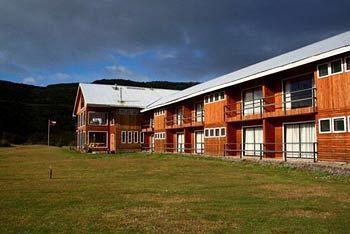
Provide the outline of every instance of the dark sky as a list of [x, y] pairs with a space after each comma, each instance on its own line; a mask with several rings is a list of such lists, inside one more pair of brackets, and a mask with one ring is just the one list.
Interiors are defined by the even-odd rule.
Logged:
[[39, 85], [66, 82], [87, 82], [102, 78], [124, 78], [138, 80], [204, 81], [240, 68], [342, 32], [350, 30], [350, 0], [244, 0], [240, 1], [232, 0], [200, 0], [196, 1], [188, 0], [93, 0], [48, 0], [44, 1], [34, 0], [0, 0], [0, 79]]

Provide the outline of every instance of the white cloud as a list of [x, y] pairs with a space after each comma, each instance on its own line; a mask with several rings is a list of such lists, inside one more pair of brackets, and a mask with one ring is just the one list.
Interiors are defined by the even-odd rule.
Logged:
[[31, 77], [26, 77], [28, 78], [24, 78], [22, 81], [23, 84], [35, 84], [37, 82], [35, 78]]
[[110, 65], [112, 66], [107, 66], [105, 67], [108, 76], [111, 76], [117, 79], [130, 79], [140, 81], [145, 81], [149, 80], [148, 77], [137, 73], [131, 70], [124, 66], [118, 65]]
[[54, 74], [48, 78], [53, 79], [59, 80], [61, 81], [69, 79], [71, 76], [69, 74], [63, 73], [56, 73]]

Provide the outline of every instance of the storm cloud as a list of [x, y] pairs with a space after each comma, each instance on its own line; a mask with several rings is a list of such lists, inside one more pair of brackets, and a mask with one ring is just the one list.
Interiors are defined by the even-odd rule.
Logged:
[[64, 82], [89, 81], [100, 78], [125, 78], [137, 80], [164, 80], [203, 81], [232, 71], [251, 64], [342, 32], [350, 30], [350, 0], [316, 0], [272, 1], [250, 0], [241, 1], [211, 0], [146, 0], [100, 0], [96, 1], [80, 0], [41, 1], [37, 0], [0, 0], [0, 79], [41, 84]]

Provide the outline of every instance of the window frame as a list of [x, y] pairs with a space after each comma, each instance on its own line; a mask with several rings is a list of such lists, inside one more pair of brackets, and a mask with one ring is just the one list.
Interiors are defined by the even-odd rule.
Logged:
[[[330, 75], [334, 75], [338, 74], [343, 73], [344, 69], [343, 68], [343, 59], [341, 58], [337, 59], [334, 60], [329, 62], [329, 65]], [[340, 63], [341, 71], [333, 73], [332, 70], [332, 63], [337, 62], [335, 61], [339, 61], [340, 59]]]
[[[220, 130], [220, 137], [226, 137], [226, 127], [221, 127]], [[224, 134], [222, 134], [222, 130], [224, 130]]]
[[[320, 118], [318, 121], [318, 126], [320, 135], [321, 134], [325, 134], [332, 133], [333, 130], [332, 121], [333, 123], [332, 118]], [[322, 131], [321, 128], [321, 121], [322, 121], [324, 120], [328, 120], [330, 124], [330, 130], [328, 131]]]
[[[343, 62], [344, 67], [344, 71], [346, 72], [350, 72], [350, 56], [344, 58], [344, 64]], [[349, 70], [347, 67], [347, 58], [349, 61]]]
[[138, 131], [134, 131], [134, 132], [133, 135], [134, 133], [133, 139], [134, 137], [134, 143], [138, 143], [139, 141], [139, 135]]
[[144, 144], [145, 140], [144, 142], [145, 138], [145, 133], [144, 132], [140, 132], [140, 137], [139, 135], [140, 141], [141, 142], [139, 143]]
[[[333, 117], [332, 120], [332, 131], [335, 133], [342, 133], [347, 132], [347, 120], [346, 116], [340, 116], [338, 117]], [[334, 127], [335, 127], [334, 120], [335, 119], [343, 119], [344, 123], [344, 130], [338, 131], [336, 131]]]
[[133, 132], [132, 131], [128, 131], [127, 134], [127, 142], [128, 144], [132, 144], [133, 142]]
[[[125, 131], [121, 131], [121, 144], [126, 144], [127, 142], [127, 132]], [[124, 137], [124, 141], [123, 139]]]
[[[322, 78], [324, 78], [330, 76], [330, 70], [329, 63], [327, 62], [320, 64], [317, 65], [317, 74], [319, 79]], [[320, 72], [319, 67], [323, 65], [327, 65], [327, 75], [321, 76], [320, 77]]]

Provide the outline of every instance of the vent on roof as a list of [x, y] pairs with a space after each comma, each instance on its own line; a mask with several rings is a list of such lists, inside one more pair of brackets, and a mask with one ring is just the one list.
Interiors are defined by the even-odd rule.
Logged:
[[118, 90], [119, 88], [117, 84], [116, 83], [113, 87], [114, 90]]

